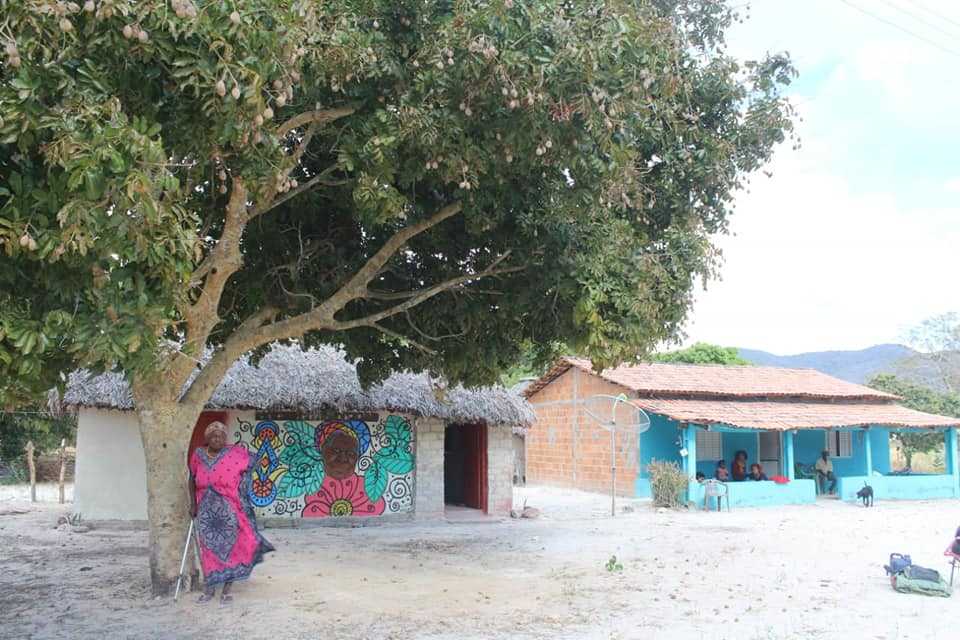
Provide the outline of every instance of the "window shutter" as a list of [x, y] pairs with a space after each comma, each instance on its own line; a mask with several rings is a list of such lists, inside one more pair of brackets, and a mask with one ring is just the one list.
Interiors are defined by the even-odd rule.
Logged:
[[699, 431], [696, 432], [696, 457], [697, 461], [716, 461], [722, 459], [721, 433], [717, 432]]

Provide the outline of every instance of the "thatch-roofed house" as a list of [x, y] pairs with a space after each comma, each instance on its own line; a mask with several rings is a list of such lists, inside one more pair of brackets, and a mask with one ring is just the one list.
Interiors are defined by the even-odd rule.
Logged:
[[[334, 516], [373, 516], [385, 519], [445, 517], [446, 505], [460, 505], [496, 515], [507, 515], [512, 507], [513, 432], [531, 424], [535, 415], [523, 397], [502, 388], [466, 389], [459, 387], [446, 388], [426, 374], [398, 373], [364, 391], [354, 368], [337, 349], [327, 347], [305, 351], [295, 346], [275, 346], [257, 365], [242, 359], [230, 369], [195, 426], [190, 450], [201, 443], [203, 430], [213, 419], [227, 424], [232, 440], [248, 447], [258, 461], [249, 495], [260, 517], [267, 519], [327, 518]], [[63, 403], [79, 410], [75, 499], [77, 510], [89, 519], [145, 520], [146, 498], [144, 458], [130, 388], [121, 374], [76, 372], [69, 379]], [[347, 432], [355, 439], [360, 453], [354, 476], [343, 482], [342, 495], [330, 496], [330, 491], [319, 490], [334, 480], [325, 476], [321, 448], [324, 437], [335, 430]]]

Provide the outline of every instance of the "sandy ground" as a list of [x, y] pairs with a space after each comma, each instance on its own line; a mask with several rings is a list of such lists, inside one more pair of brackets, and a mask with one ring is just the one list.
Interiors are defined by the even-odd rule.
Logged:
[[[56, 518], [70, 508], [11, 499], [10, 491], [0, 491], [0, 638], [272, 638], [377, 639], [556, 638], [759, 639], [954, 639], [960, 636], [960, 594], [949, 599], [898, 594], [892, 590], [881, 566], [891, 551], [910, 553], [916, 563], [945, 570], [942, 553], [960, 520], [960, 504], [950, 501], [902, 503], [879, 502], [873, 510], [828, 500], [812, 506], [740, 510], [731, 513], [657, 512], [643, 502], [611, 519], [608, 497], [567, 491], [530, 488], [517, 491], [517, 501], [544, 509], [541, 519], [468, 524], [408, 525], [346, 529], [268, 529], [266, 533], [278, 548], [247, 582], [237, 585], [232, 606], [198, 605], [193, 594], [177, 603], [149, 597], [145, 532], [100, 529], [79, 533], [55, 529]], [[608, 572], [604, 565], [613, 554], [622, 562], [623, 571]]]

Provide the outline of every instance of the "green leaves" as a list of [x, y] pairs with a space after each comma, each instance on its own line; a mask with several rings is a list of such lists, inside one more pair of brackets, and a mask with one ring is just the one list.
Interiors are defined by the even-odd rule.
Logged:
[[742, 365], [751, 364], [739, 356], [737, 349], [732, 347], [723, 347], [707, 343], [699, 342], [689, 347], [679, 350], [657, 354], [652, 359], [657, 362], [672, 363], [703, 364]]
[[[426, 369], [463, 383], [488, 383], [517, 358], [522, 344], [565, 344], [609, 365], [677, 335], [689, 307], [694, 280], [711, 276], [717, 263], [711, 236], [725, 230], [734, 194], [791, 131], [790, 108], [781, 95], [793, 72], [786, 57], [771, 57], [747, 68], [722, 53], [721, 39], [733, 16], [721, 1], [611, 2], [420, 3], [408, 1], [244, 2], [239, 22], [231, 17], [236, 4], [206, 3], [199, 12], [153, 0], [58, 16], [24, 0], [4, 4], [5, 57], [0, 68], [0, 301], [17, 313], [3, 318], [18, 337], [0, 339], [0, 401], [54, 384], [78, 365], [151, 376], [166, 362], [160, 344], [181, 339], [205, 278], [195, 275], [224, 233], [225, 209], [234, 181], [243, 181], [254, 207], [284, 193], [284, 200], [242, 231], [242, 266], [203, 316], [219, 318], [209, 340], [219, 344], [264, 304], [280, 310], [278, 320], [295, 316], [325, 301], [395, 233], [453, 202], [463, 202], [463, 213], [410, 240], [369, 285], [381, 295], [352, 300], [337, 316], [345, 320], [383, 311], [402, 294], [481, 272], [494, 263], [519, 270], [462, 283], [380, 323], [385, 334], [366, 329], [303, 335], [302, 343], [336, 342], [358, 359], [365, 381], [395, 369]], [[281, 124], [304, 113], [348, 107], [353, 115], [280, 134]], [[412, 467], [412, 455], [399, 443], [372, 477]], [[45, 325], [53, 312], [68, 314], [69, 324]]]
[[315, 442], [315, 428], [308, 423], [300, 421], [290, 421], [285, 423], [286, 437], [292, 439], [292, 443], [287, 443], [281, 451], [279, 458], [286, 470], [278, 481], [278, 496], [285, 498], [293, 498], [314, 493], [319, 490], [324, 478], [324, 464]]
[[388, 479], [387, 469], [383, 466], [379, 464], [375, 461], [364, 471], [364, 488], [367, 496], [371, 502], [375, 502], [382, 497], [387, 487]]
[[400, 416], [392, 415], [387, 418], [384, 428], [386, 439], [384, 446], [373, 455], [374, 464], [377, 468], [377, 473], [388, 472], [395, 475], [403, 475], [412, 471], [414, 467], [414, 457], [411, 447], [412, 433], [409, 423]]

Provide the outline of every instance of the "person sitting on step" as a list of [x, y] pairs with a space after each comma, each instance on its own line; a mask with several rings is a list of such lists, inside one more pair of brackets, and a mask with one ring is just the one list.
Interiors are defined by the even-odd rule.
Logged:
[[[837, 480], [834, 474], [832, 463], [829, 458], [829, 451], [823, 450], [820, 457], [815, 464], [815, 469], [818, 483], [821, 489], [821, 493], [828, 494], [833, 494], [836, 488]], [[827, 483], [829, 483], [829, 487], [826, 487]]]

